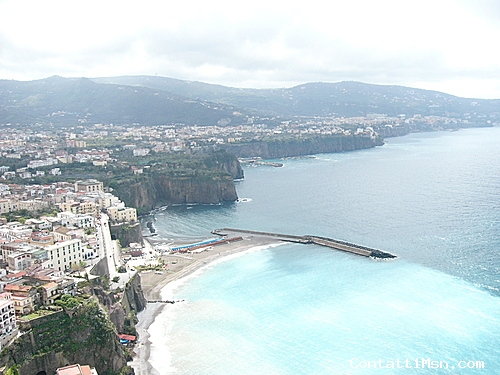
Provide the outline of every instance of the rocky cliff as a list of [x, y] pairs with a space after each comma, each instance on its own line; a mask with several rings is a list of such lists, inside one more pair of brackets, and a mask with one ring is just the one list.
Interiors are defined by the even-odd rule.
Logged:
[[234, 180], [243, 178], [243, 171], [237, 158], [231, 154], [220, 150], [209, 152], [196, 152], [192, 154], [180, 156], [176, 159], [174, 154], [170, 159], [155, 163], [143, 174], [109, 181], [109, 186], [113, 188], [116, 195], [130, 207], [136, 207], [140, 213], [144, 213], [167, 204], [216, 204], [238, 200]]
[[86, 364], [96, 368], [97, 372], [104, 375], [119, 374], [126, 365], [126, 358], [115, 329], [104, 309], [100, 306], [98, 302], [91, 298], [77, 308], [59, 311], [21, 324], [22, 335], [11, 345], [2, 352], [2, 364], [9, 366], [19, 365], [19, 375], [31, 375], [41, 373], [54, 374], [57, 368], [75, 363]]
[[147, 302], [144, 296], [139, 275], [135, 274], [126, 285], [124, 291], [119, 293], [106, 291], [99, 285], [94, 285], [93, 289], [93, 293], [108, 312], [111, 321], [114, 325], [119, 333], [123, 333], [136, 335], [135, 325], [137, 322], [137, 314], [146, 308]]
[[238, 197], [232, 176], [228, 175], [209, 177], [205, 176], [179, 177], [173, 177], [169, 175], [158, 172], [145, 177], [140, 180], [125, 186], [120, 186], [115, 188], [115, 192], [128, 206], [137, 208], [140, 214], [167, 204], [187, 204], [191, 203], [208, 204], [219, 204], [219, 203], [236, 201]]
[[358, 136], [346, 135], [335, 135], [325, 136], [324, 135], [314, 137], [282, 139], [275, 139], [267, 141], [258, 141], [225, 145], [224, 149], [228, 152], [240, 157], [248, 158], [255, 157], [260, 157], [266, 159], [270, 159], [308, 155], [323, 153], [329, 153], [340, 152], [371, 148], [384, 144], [381, 139], [362, 135]]
[[131, 243], [142, 243], [143, 239], [142, 234], [142, 228], [140, 223], [136, 223], [132, 224], [128, 223], [110, 224], [110, 231], [113, 239], [118, 239], [122, 247], [129, 247]]
[[223, 152], [219, 151], [212, 154], [212, 158], [206, 161], [207, 166], [217, 169], [230, 175], [234, 179], [240, 179], [244, 178], [244, 173], [241, 165], [235, 155], [231, 153]]

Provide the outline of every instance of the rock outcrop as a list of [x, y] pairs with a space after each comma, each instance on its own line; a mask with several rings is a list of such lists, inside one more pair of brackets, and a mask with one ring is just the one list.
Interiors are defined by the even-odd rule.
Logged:
[[116, 301], [114, 297], [105, 293], [98, 296], [101, 304], [105, 305], [109, 313], [110, 319], [119, 333], [124, 333], [136, 335], [135, 326], [137, 322], [137, 314], [146, 308], [147, 302], [142, 290], [140, 277], [137, 273], [126, 285], [120, 301]]
[[114, 224], [110, 225], [110, 231], [113, 239], [118, 239], [122, 247], [129, 247], [131, 243], [142, 243], [143, 239], [142, 232], [142, 228], [139, 222], [131, 224], [132, 223], [126, 223]]

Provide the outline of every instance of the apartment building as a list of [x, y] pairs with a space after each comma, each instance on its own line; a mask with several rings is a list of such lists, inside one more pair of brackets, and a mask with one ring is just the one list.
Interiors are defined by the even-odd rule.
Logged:
[[125, 208], [113, 207], [108, 207], [107, 212], [112, 222], [132, 222], [137, 221], [137, 211], [135, 208], [123, 207]]
[[57, 216], [60, 220], [63, 226], [80, 228], [90, 228], [95, 226], [95, 220], [94, 216], [87, 214], [76, 214], [69, 212], [62, 212], [57, 214]]
[[2, 292], [4, 293], [0, 293], [0, 350], [13, 338], [17, 335], [17, 330], [15, 313], [14, 304], [11, 294], [6, 292]]
[[84, 181], [77, 181], [75, 184], [75, 191], [80, 192], [90, 193], [94, 193], [98, 191], [104, 191], [104, 187], [102, 182], [95, 180], [88, 180]]
[[62, 271], [66, 271], [70, 270], [72, 265], [77, 264], [87, 259], [87, 255], [80, 239], [74, 239], [67, 241], [59, 242], [46, 247], [48, 256], [47, 267]]

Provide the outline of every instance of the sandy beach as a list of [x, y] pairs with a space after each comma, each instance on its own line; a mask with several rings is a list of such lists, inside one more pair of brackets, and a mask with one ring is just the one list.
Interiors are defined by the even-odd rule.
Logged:
[[[171, 282], [187, 276], [204, 266], [233, 254], [240, 253], [258, 247], [281, 243], [278, 238], [258, 235], [238, 234], [242, 236], [244, 240], [215, 246], [210, 250], [199, 253], [187, 254], [161, 255], [161, 259], [169, 266], [161, 275], [153, 272], [140, 272], [142, 288], [145, 296], [147, 300], [162, 300], [161, 292], [164, 287]], [[134, 369], [136, 375], [159, 375], [149, 363], [150, 345], [148, 330], [150, 326], [158, 315], [162, 312], [166, 305], [163, 303], [149, 303], [146, 309], [138, 314], [139, 322], [137, 325], [138, 339], [134, 350], [135, 356], [131, 365]]]

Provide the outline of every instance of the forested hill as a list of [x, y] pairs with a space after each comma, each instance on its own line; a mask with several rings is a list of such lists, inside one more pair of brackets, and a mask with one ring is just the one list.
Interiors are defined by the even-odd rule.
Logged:
[[234, 125], [251, 123], [250, 118], [263, 123], [292, 118], [298, 116], [365, 116], [373, 113], [412, 116], [416, 114], [468, 118], [474, 121], [500, 118], [500, 100], [466, 99], [438, 92], [397, 86], [374, 85], [356, 82], [324, 83], [309, 83], [291, 88], [271, 89], [242, 89], [155, 76], [134, 76], [103, 78], [64, 78], [56, 76], [40, 80], [25, 81], [0, 80], [0, 124], [20, 124], [45, 123], [70, 125], [103, 123], [153, 125], [183, 124], [188, 125]]
[[45, 79], [25, 82], [4, 80], [0, 81], [0, 123], [28, 124], [33, 122], [60, 124], [104, 123], [153, 125], [168, 124], [193, 124], [208, 125], [245, 122], [247, 118], [239, 113], [237, 109], [230, 106], [183, 97], [169, 92], [145, 87], [103, 84], [84, 78], [73, 79], [58, 77], [52, 77]]
[[382, 113], [391, 116], [402, 114], [412, 116], [416, 114], [461, 117], [470, 115], [483, 116], [500, 116], [500, 100], [471, 99], [458, 97], [439, 92], [399, 86], [376, 85], [357, 82], [317, 83], [308, 83], [290, 88], [270, 89], [242, 89], [155, 76], [124, 76], [107, 78], [93, 78], [96, 82], [120, 84], [154, 88], [193, 98], [221, 103], [263, 114], [287, 117], [296, 116], [328, 116], [333, 115], [350, 117], [357, 116], [365, 116], [371, 113]]

